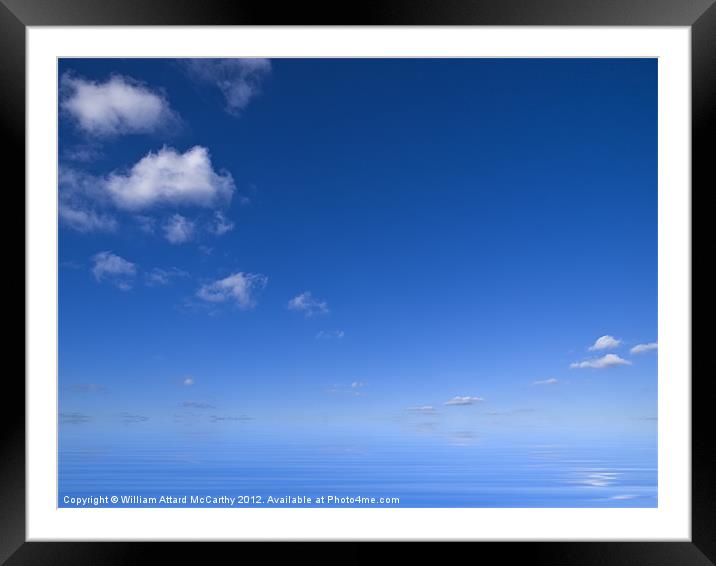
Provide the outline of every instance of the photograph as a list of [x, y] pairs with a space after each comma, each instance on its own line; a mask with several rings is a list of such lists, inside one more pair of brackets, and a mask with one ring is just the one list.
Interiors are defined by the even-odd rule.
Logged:
[[58, 57], [57, 66], [57, 278], [57, 508], [658, 508], [659, 59], [655, 57], [390, 57], [176, 58]]

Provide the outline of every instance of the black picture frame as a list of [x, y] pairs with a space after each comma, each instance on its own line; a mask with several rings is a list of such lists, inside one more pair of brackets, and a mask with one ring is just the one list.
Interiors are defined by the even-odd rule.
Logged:
[[[25, 34], [27, 26], [142, 25], [450, 25], [473, 26], [505, 25], [628, 26], [687, 26], [691, 28], [692, 64], [692, 198], [696, 186], [703, 192], [716, 185], [713, 169], [712, 131], [716, 133], [716, 0], [541, 0], [533, 2], [518, 0], [401, 0], [344, 4], [297, 3], [278, 6], [269, 1], [175, 0], [131, 0], [98, 2], [94, 0], [0, 0], [0, 122], [4, 141], [3, 164], [13, 181], [6, 180], [5, 191], [21, 199], [19, 188], [25, 183]], [[501, 563], [529, 561], [536, 564], [589, 566], [593, 564], [705, 565], [716, 563], [716, 457], [711, 438], [711, 375], [692, 373], [692, 542], [561, 542], [482, 543], [468, 550], [475, 560], [489, 560], [486, 555], [498, 556]], [[0, 466], [0, 561], [9, 565], [32, 564], [130, 564], [181, 559], [213, 563], [230, 542], [215, 546], [204, 543], [139, 543], [25, 542], [25, 388], [19, 372], [6, 371], [3, 390], [4, 406], [0, 414], [1, 455]], [[350, 543], [318, 551], [303, 544], [286, 543], [271, 552], [275, 560], [306, 558], [344, 563], [365, 563], [383, 552], [372, 543]], [[415, 544], [402, 559], [427, 558], [433, 550]], [[442, 558], [453, 550], [442, 545], [437, 550]], [[15, 227], [7, 243], [17, 240]], [[233, 554], [233, 559], [242, 560], [242, 554]]]

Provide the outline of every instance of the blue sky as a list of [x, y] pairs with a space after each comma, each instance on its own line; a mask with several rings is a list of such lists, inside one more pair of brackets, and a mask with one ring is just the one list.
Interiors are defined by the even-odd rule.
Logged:
[[416, 417], [490, 435], [595, 433], [613, 438], [655, 434], [657, 389], [657, 60], [604, 59], [522, 60], [217, 60], [66, 59], [59, 62], [60, 114], [59, 369], [60, 411], [68, 421], [94, 422], [121, 431], [128, 421], [170, 432], [186, 414], [207, 426], [249, 417], [268, 426], [342, 426], [375, 431]]

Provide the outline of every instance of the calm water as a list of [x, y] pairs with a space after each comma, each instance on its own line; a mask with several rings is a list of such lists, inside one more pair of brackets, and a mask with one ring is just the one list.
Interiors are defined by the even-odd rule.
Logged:
[[[536, 443], [483, 438], [471, 432], [458, 431], [435, 435], [397, 434], [386, 436], [333, 430], [320, 432], [295, 430], [291, 435], [258, 429], [249, 423], [236, 424], [220, 432], [195, 430], [170, 433], [137, 425], [128, 426], [121, 433], [98, 430], [85, 423], [61, 425], [60, 434], [58, 505], [62, 507], [76, 507], [68, 498], [127, 496], [148, 497], [187, 497], [187, 502], [167, 503], [120, 501], [116, 504], [100, 501], [98, 506], [277, 506], [298, 506], [280, 501], [282, 497], [311, 497], [313, 502], [299, 506], [314, 506], [320, 496], [339, 498], [324, 506], [366, 506], [339, 500], [345, 497], [397, 497], [401, 501], [389, 505], [404, 507], [657, 507], [656, 441], [601, 442], [597, 439], [581, 442]], [[214, 503], [191, 503], [191, 496], [222, 498]], [[238, 495], [247, 497], [244, 503], [238, 503]], [[280, 502], [270, 503], [269, 495]]]

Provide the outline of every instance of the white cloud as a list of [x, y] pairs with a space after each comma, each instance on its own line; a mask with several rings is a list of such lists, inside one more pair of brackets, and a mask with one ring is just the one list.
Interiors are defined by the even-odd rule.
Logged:
[[322, 330], [317, 333], [316, 339], [340, 339], [345, 336], [345, 332], [342, 330], [338, 330], [328, 331]]
[[195, 384], [195, 379], [191, 376], [187, 376], [182, 380], [182, 384], [185, 386], [191, 386]]
[[609, 335], [605, 335], [598, 338], [593, 345], [589, 347], [589, 351], [596, 351], [609, 349], [613, 349], [619, 346], [622, 340], [617, 339]]
[[310, 291], [307, 291], [296, 296], [289, 301], [287, 308], [291, 310], [304, 313], [307, 318], [316, 314], [325, 314], [329, 312], [327, 302], [320, 300], [314, 299]]
[[450, 406], [455, 405], [471, 405], [477, 402], [483, 401], [484, 399], [480, 397], [472, 396], [456, 396], [451, 399], [445, 402], [444, 405]]
[[607, 354], [602, 357], [571, 363], [569, 368], [584, 368], [601, 369], [627, 365], [631, 365], [630, 361], [626, 360], [615, 354]]
[[185, 63], [190, 75], [199, 80], [213, 84], [220, 89], [226, 100], [226, 111], [237, 117], [248, 105], [251, 100], [259, 94], [262, 79], [271, 72], [271, 60], [258, 58], [241, 59], [233, 58], [231, 59], [190, 59]]
[[547, 378], [549, 379], [542, 380], [538, 380], [533, 382], [533, 385], [550, 385], [555, 384], [559, 382], [558, 379], [554, 378]]
[[351, 383], [351, 388], [355, 389], [364, 387], [367, 385], [363, 382], [357, 382], [357, 381]]
[[168, 285], [173, 279], [181, 277], [187, 277], [188, 273], [182, 270], [175, 268], [167, 269], [155, 268], [146, 274], [146, 284], [149, 286], [161, 286]]
[[105, 186], [107, 192], [117, 207], [129, 210], [137, 210], [149, 208], [156, 205], [192, 205], [204, 207], [213, 207], [230, 200], [235, 188], [234, 182], [230, 173], [223, 171], [218, 173], [213, 169], [208, 149], [201, 146], [194, 146], [182, 154], [172, 148], [164, 147], [155, 153], [150, 152], [133, 166], [126, 174], [113, 173], [106, 179]]
[[197, 297], [208, 302], [217, 303], [230, 301], [234, 301], [239, 308], [246, 310], [254, 307], [256, 303], [254, 295], [259, 290], [265, 287], [268, 279], [265, 275], [239, 272], [227, 277], [201, 286], [197, 293]]
[[97, 212], [91, 209], [85, 209], [60, 201], [58, 208], [59, 219], [65, 225], [79, 232], [85, 233], [90, 232], [112, 232], [116, 231], [118, 227], [118, 223], [116, 219], [110, 215]]
[[[229, 203], [235, 190], [233, 179], [228, 172], [213, 170], [208, 150], [200, 146], [196, 146], [182, 153], [166, 146], [155, 153], [150, 152], [127, 171], [114, 172], [105, 177], [93, 175], [68, 167], [61, 167], [59, 173], [59, 217], [62, 225], [81, 232], [111, 232], [119, 229], [119, 222], [110, 209], [117, 209], [132, 213], [131, 217], [145, 234], [154, 234], [158, 226], [158, 219], [150, 210], [155, 207], [165, 211], [169, 208], [180, 206], [197, 206], [207, 208], [216, 208]], [[200, 220], [194, 221], [181, 214], [175, 213], [163, 224], [163, 235], [173, 244], [190, 241], [198, 230]], [[202, 226], [211, 233], [219, 237], [233, 229], [234, 225], [221, 210], [214, 210], [210, 219], [206, 221], [206, 216], [199, 215]]]
[[639, 344], [635, 346], [630, 349], [630, 353], [635, 354], [640, 354], [655, 350], [658, 348], [658, 343], [656, 342], [649, 343]]
[[179, 214], [175, 214], [169, 218], [163, 227], [165, 237], [171, 244], [180, 244], [191, 240], [193, 236], [195, 227], [194, 223], [183, 216]]
[[131, 286], [137, 271], [136, 265], [117, 255], [108, 251], [96, 253], [93, 257], [94, 264], [91, 271], [98, 282], [105, 280], [110, 281], [123, 290], [128, 290]]
[[92, 135], [99, 136], [109, 136], [133, 133], [149, 133], [176, 121], [176, 117], [171, 110], [167, 101], [161, 93], [152, 90], [130, 77], [114, 76], [103, 83], [99, 83], [65, 74], [61, 80], [61, 88], [62, 98], [60, 103], [61, 109], [71, 115], [79, 128]]
[[216, 211], [214, 215], [213, 223], [209, 227], [210, 232], [217, 236], [223, 235], [229, 232], [234, 229], [234, 223], [227, 219], [224, 214], [220, 211]]
[[58, 214], [61, 225], [83, 233], [92, 232], [112, 232], [117, 230], [119, 221], [111, 215], [96, 208], [105, 205], [101, 186], [96, 177], [68, 167], [60, 167], [58, 177], [58, 187], [59, 191]]

